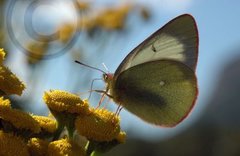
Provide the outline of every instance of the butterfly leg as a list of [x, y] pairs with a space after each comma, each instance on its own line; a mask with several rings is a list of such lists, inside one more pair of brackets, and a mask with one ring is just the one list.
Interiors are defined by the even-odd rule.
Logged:
[[108, 94], [108, 89], [105, 90], [107, 91], [99, 90], [91, 90], [99, 93], [102, 93], [102, 95], [98, 105], [96, 108], [96, 109], [99, 108], [103, 101], [105, 96], [106, 95], [111, 98], [112, 98], [112, 95]]
[[89, 100], [91, 98], [92, 92], [94, 81], [101, 80], [103, 79], [101, 78], [96, 78], [92, 80], [90, 88], [90, 93], [88, 99]]
[[110, 99], [109, 97], [106, 103], [105, 103], [103, 107], [106, 108], [110, 101]]
[[115, 115], [117, 115], [118, 116], [123, 108], [120, 104], [119, 104], [115, 113]]
[[105, 95], [105, 93], [102, 93], [102, 95], [97, 107], [95, 108], [98, 109], [100, 107], [104, 99]]

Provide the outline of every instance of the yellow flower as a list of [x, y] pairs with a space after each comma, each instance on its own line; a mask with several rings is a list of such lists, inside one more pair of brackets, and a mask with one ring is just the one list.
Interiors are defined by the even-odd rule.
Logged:
[[80, 116], [76, 119], [75, 124], [75, 126], [77, 130], [80, 135], [84, 136], [90, 140], [98, 141], [101, 142], [106, 141], [110, 141], [116, 138], [120, 131], [120, 118], [113, 113], [105, 109], [95, 109], [97, 110], [92, 110], [92, 113], [88, 115], [84, 116]]
[[7, 68], [6, 67], [1, 65], [0, 68], [0, 90], [6, 94], [7, 95], [15, 94], [20, 95], [21, 95], [23, 90], [25, 89], [25, 85], [17, 78], [15, 74], [14, 74]]
[[57, 127], [56, 120], [52, 119], [48, 117], [42, 116], [32, 115], [32, 116], [39, 124], [42, 130], [50, 133], [54, 133], [56, 131]]
[[0, 131], [0, 155], [3, 156], [29, 156], [28, 149], [27, 150], [27, 145], [25, 144], [23, 139], [10, 133], [6, 133], [2, 131]]
[[46, 55], [48, 46], [48, 43], [46, 42], [47, 43], [43, 42], [45, 43], [37, 42], [29, 42], [27, 46], [28, 51], [29, 53], [27, 59], [28, 63], [33, 64], [35, 64], [41, 60], [42, 60], [42, 58]]
[[29, 116], [29, 114], [16, 109], [12, 109], [9, 105], [6, 105], [7, 102], [0, 103], [0, 118], [4, 119], [3, 120], [8, 122], [14, 126], [15, 128], [20, 129], [29, 130], [35, 133], [39, 133], [40, 131], [40, 127], [37, 121], [34, 120], [30, 114]]
[[59, 27], [59, 39], [62, 43], [66, 43], [67, 42], [73, 37], [74, 33], [76, 30], [76, 26], [74, 26], [74, 23], [66, 23], [62, 25]]
[[35, 156], [45, 156], [47, 155], [48, 145], [49, 143], [47, 141], [39, 139], [40, 138], [31, 138], [28, 142], [27, 147], [28, 145], [28, 150], [30, 154], [30, 155]]
[[125, 19], [126, 19], [129, 12], [132, 7], [133, 6], [127, 5], [117, 8], [113, 9], [112, 8], [106, 9], [101, 13], [99, 13], [99, 14], [96, 18], [97, 25], [108, 30], [121, 29], [123, 28], [125, 23]]
[[90, 17], [84, 17], [79, 20], [79, 24], [78, 25], [80, 30], [83, 30], [81, 29], [88, 31], [90, 31], [96, 27], [96, 23], [95, 19], [94, 19]]
[[5, 53], [3, 49], [0, 49], [0, 65], [2, 65], [3, 61], [5, 58]]
[[120, 131], [120, 132], [115, 139], [120, 143], [125, 143], [126, 139], [126, 133], [124, 131]]
[[87, 101], [82, 101], [77, 95], [69, 93], [64, 91], [58, 90], [52, 90], [50, 91], [45, 93], [43, 97], [44, 100], [50, 109], [56, 112], [62, 112], [75, 113], [84, 115], [89, 113], [89, 105]]
[[143, 18], [143, 19], [148, 20], [149, 19], [151, 15], [148, 9], [144, 7], [140, 7], [140, 13]]
[[75, 143], [74, 142], [67, 139], [60, 139], [62, 140], [58, 140], [50, 143], [48, 147], [48, 156], [67, 156], [65, 155], [70, 156], [84, 156], [86, 155], [84, 150], [83, 148], [79, 146]]

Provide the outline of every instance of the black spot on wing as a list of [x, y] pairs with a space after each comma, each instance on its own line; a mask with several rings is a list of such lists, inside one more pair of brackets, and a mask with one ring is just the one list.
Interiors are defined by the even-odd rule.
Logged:
[[153, 52], [157, 52], [157, 51], [154, 45], [152, 43], [151, 48]]

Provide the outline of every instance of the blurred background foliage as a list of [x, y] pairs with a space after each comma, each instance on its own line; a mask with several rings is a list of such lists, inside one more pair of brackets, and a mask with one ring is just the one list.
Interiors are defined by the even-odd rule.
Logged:
[[[183, 123], [172, 129], [159, 128], [145, 123], [123, 110], [121, 114], [123, 129], [127, 131], [128, 138], [125, 144], [119, 146], [111, 151], [106, 155], [123, 155], [127, 156], [140, 155], [149, 155], [153, 156], [162, 155], [185, 155], [234, 156], [240, 155], [240, 80], [240, 49], [239, 44], [240, 40], [239, 29], [240, 23], [238, 19], [240, 2], [234, 1], [232, 5], [227, 1], [208, 1], [194, 2], [190, 0], [181, 1], [169, 0], [130, 1], [102, 1], [58, 0], [52, 1], [0, 0], [0, 46], [8, 53], [6, 63], [25, 83], [27, 87], [22, 97], [10, 96], [13, 106], [40, 115], [48, 115], [47, 109], [42, 100], [43, 92], [52, 89], [60, 89], [79, 94], [83, 99], [88, 97], [92, 79], [102, 77], [100, 73], [75, 64], [73, 60], [79, 60], [87, 64], [106, 70], [102, 65], [103, 61], [113, 73], [121, 61], [131, 50], [165, 23], [180, 14], [189, 13], [195, 17], [198, 24], [200, 37], [200, 49], [197, 76], [198, 76], [200, 93], [195, 109]], [[97, 105], [100, 95], [94, 93], [90, 100], [91, 105]], [[104, 89], [104, 83], [97, 81], [94, 85], [94, 89]], [[116, 106], [111, 103], [107, 106], [111, 111], [116, 111]]]

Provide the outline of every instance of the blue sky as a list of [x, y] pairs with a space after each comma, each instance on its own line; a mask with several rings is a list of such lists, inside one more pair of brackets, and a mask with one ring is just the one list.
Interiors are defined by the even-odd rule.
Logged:
[[[240, 56], [234, 49], [239, 48], [240, 38], [240, 22], [239, 18], [240, 12], [240, 1], [234, 0], [230, 1], [224, 0], [219, 1], [215, 0], [202, 0], [198, 1], [188, 0], [134, 0], [146, 5], [152, 10], [153, 16], [149, 23], [137, 26], [127, 37], [128, 38], [121, 39], [121, 44], [113, 43], [114, 42], [108, 44], [107, 52], [104, 56], [104, 60], [96, 60], [93, 65], [100, 67], [103, 61], [108, 67], [110, 71], [114, 72], [123, 59], [130, 51], [147, 37], [173, 18], [182, 14], [188, 13], [193, 15], [196, 20], [198, 26], [200, 42], [199, 49], [199, 58], [197, 68], [197, 74], [199, 85], [199, 97], [196, 106], [188, 118], [175, 128], [160, 128], [146, 123], [123, 110], [121, 113], [123, 129], [128, 129], [131, 131], [129, 135], [137, 134], [140, 137], [148, 136], [147, 139], [160, 138], [172, 136], [185, 129], [195, 121], [197, 120], [200, 115], [204, 113], [208, 99], [211, 96], [219, 74], [226, 64], [233, 59]], [[66, 57], [70, 57], [68, 54], [63, 56], [49, 61], [47, 65], [51, 65], [52, 71], [50, 74], [50, 78], [47, 82], [49, 84], [38, 90], [42, 93], [44, 90], [55, 89], [65, 89], [66, 85], [66, 71], [79, 72], [83, 70], [87, 70], [79, 66], [74, 69], [76, 70], [71, 70], [72, 62], [66, 63]], [[20, 73], [17, 64], [23, 63], [20, 61], [12, 61], [18, 63], [10, 65], [16, 73], [26, 79], [27, 76]], [[102, 76], [94, 71], [93, 71], [96, 78]], [[17, 53], [16, 59], [20, 57], [21, 53]], [[41, 94], [37, 98], [41, 100]], [[57, 82], [55, 79], [56, 75], [58, 78]], [[63, 11], [66, 15], [68, 11]], [[81, 80], [79, 77], [75, 78], [72, 78]], [[88, 46], [94, 46], [89, 43]], [[43, 78], [42, 83], [46, 81]], [[100, 1], [96, 1], [96, 3], [100, 3]], [[90, 58], [90, 55], [85, 57]], [[64, 71], [62, 69], [64, 64]]]

